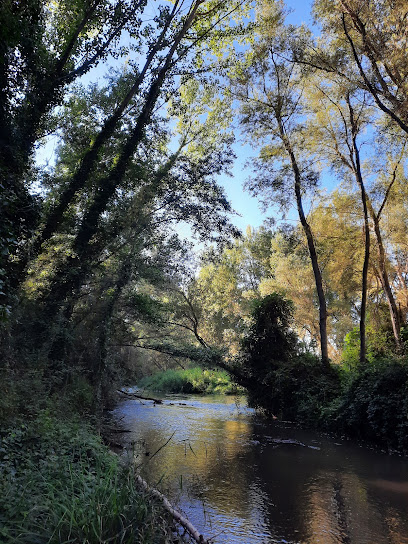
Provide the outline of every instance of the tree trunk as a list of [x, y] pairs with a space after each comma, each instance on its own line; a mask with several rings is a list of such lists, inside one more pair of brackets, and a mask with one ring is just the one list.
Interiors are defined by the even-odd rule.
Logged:
[[399, 312], [397, 306], [391, 287], [386, 267], [386, 259], [379, 222], [379, 217], [375, 213], [371, 204], [368, 200], [368, 206], [372, 220], [374, 224], [374, 230], [376, 237], [378, 249], [380, 278], [382, 286], [386, 295], [387, 301], [389, 308], [394, 337], [395, 344], [397, 351], [400, 351], [401, 346], [400, 337], [400, 330], [401, 326]]
[[312, 232], [309, 224], [304, 213], [301, 190], [301, 176], [299, 167], [293, 150], [290, 142], [287, 137], [281, 118], [278, 119], [280, 134], [286, 150], [290, 158], [293, 173], [295, 180], [294, 190], [295, 190], [297, 209], [302, 227], [306, 236], [310, 258], [311, 260], [319, 304], [319, 326], [322, 363], [324, 367], [329, 368], [328, 344], [327, 325], [327, 306], [323, 286], [323, 282], [321, 273], [318, 262], [318, 258]]
[[366, 313], [368, 285], [368, 272], [370, 253], [370, 243], [369, 220], [368, 213], [367, 196], [361, 170], [361, 166], [359, 148], [357, 142], [357, 137], [359, 129], [358, 125], [358, 121], [355, 117], [354, 110], [348, 93], [345, 98], [348, 106], [350, 123], [351, 124], [352, 144], [353, 172], [360, 190], [363, 207], [364, 225], [364, 234], [365, 246], [363, 267], [362, 276], [362, 292], [360, 318], [360, 351], [359, 358], [360, 364], [366, 363]]

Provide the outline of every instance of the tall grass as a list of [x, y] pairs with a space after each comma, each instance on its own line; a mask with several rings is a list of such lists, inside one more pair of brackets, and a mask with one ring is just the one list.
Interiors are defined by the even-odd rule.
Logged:
[[199, 367], [176, 370], [169, 370], [162, 372], [143, 378], [138, 385], [142, 388], [163, 392], [172, 393], [207, 394], [235, 394], [238, 389], [237, 385], [232, 383], [228, 374], [224, 371], [203, 369]]
[[45, 412], [28, 424], [24, 423], [2, 432], [0, 447], [0, 543], [5, 544], [35, 544], [58, 543], [99, 544], [103, 543], [140, 544], [166, 543], [172, 541], [168, 530], [169, 522], [160, 505], [154, 503], [136, 486], [132, 468], [121, 466], [116, 456], [109, 451], [90, 427], [79, 423], [58, 421]]

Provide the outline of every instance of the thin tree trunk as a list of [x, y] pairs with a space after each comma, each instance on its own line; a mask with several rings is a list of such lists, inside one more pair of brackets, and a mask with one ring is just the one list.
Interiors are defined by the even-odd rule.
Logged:
[[290, 142], [287, 137], [281, 118], [277, 118], [280, 131], [280, 135], [290, 159], [295, 181], [294, 187], [299, 218], [307, 240], [308, 248], [311, 261], [319, 304], [319, 326], [322, 363], [324, 367], [329, 367], [328, 345], [327, 324], [327, 306], [323, 286], [323, 282], [321, 273], [318, 262], [318, 258], [311, 228], [306, 218], [303, 207], [301, 189], [302, 187], [300, 170], [295, 155]]
[[380, 265], [379, 270], [381, 283], [386, 296], [390, 312], [390, 316], [393, 330], [395, 345], [398, 352], [401, 348], [400, 337], [400, 330], [401, 326], [399, 313], [395, 299], [390, 284], [386, 266], [386, 258], [379, 222], [379, 217], [375, 213], [371, 204], [368, 200], [368, 206], [374, 226], [374, 230], [376, 237], [378, 249], [379, 265]]
[[106, 305], [103, 317], [101, 320], [101, 330], [98, 341], [99, 349], [99, 363], [97, 371], [97, 400], [98, 406], [103, 407], [103, 380], [107, 364], [108, 352], [108, 347], [110, 339], [112, 326], [112, 321], [114, 314], [116, 304], [124, 289], [128, 284], [132, 276], [132, 253], [125, 258], [121, 265], [114, 289], [114, 292], [110, 295]]
[[361, 166], [359, 149], [357, 143], [357, 135], [358, 131], [357, 122], [354, 115], [354, 111], [350, 101], [349, 95], [346, 99], [348, 105], [352, 132], [352, 141], [355, 163], [354, 173], [361, 192], [361, 198], [363, 206], [364, 222], [364, 232], [365, 246], [363, 267], [362, 276], [362, 292], [360, 318], [360, 353], [359, 358], [360, 364], [366, 363], [366, 311], [367, 303], [368, 281], [368, 272], [370, 253], [370, 239], [369, 222], [367, 200], [367, 196], [361, 171]]

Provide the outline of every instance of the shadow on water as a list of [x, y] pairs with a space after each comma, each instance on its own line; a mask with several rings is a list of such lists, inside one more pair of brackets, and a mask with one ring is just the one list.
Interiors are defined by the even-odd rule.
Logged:
[[[121, 424], [133, 432], [126, 434], [130, 450], [145, 477], [172, 498], [198, 528], [208, 536], [217, 534], [215, 542], [221, 544], [321, 543], [326, 544], [408, 544], [408, 459], [366, 450], [346, 441], [333, 440], [315, 433], [298, 429], [290, 424], [265, 422], [243, 405], [235, 405], [234, 399], [222, 397], [182, 397], [171, 396], [158, 406], [133, 400], [123, 401], [114, 412], [114, 417], [123, 419]], [[171, 436], [169, 443], [162, 447]]]

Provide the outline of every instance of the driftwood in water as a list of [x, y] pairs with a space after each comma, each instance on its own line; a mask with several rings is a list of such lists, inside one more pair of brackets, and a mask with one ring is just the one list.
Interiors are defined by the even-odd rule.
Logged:
[[148, 484], [141, 476], [137, 475], [136, 478], [139, 484], [147, 491], [160, 500], [165, 508], [171, 515], [175, 519], [178, 524], [182, 526], [197, 543], [198, 544], [211, 544], [209, 540], [204, 538], [188, 519], [181, 515], [178, 511], [173, 508], [171, 504], [165, 496], [156, 489], [149, 486]]
[[163, 401], [159, 399], [155, 398], [142, 396], [134, 393], [128, 393], [122, 390], [119, 390], [118, 392], [130, 398], [134, 398], [143, 400], [147, 400], [152, 401], [157, 404], [162, 404]]

